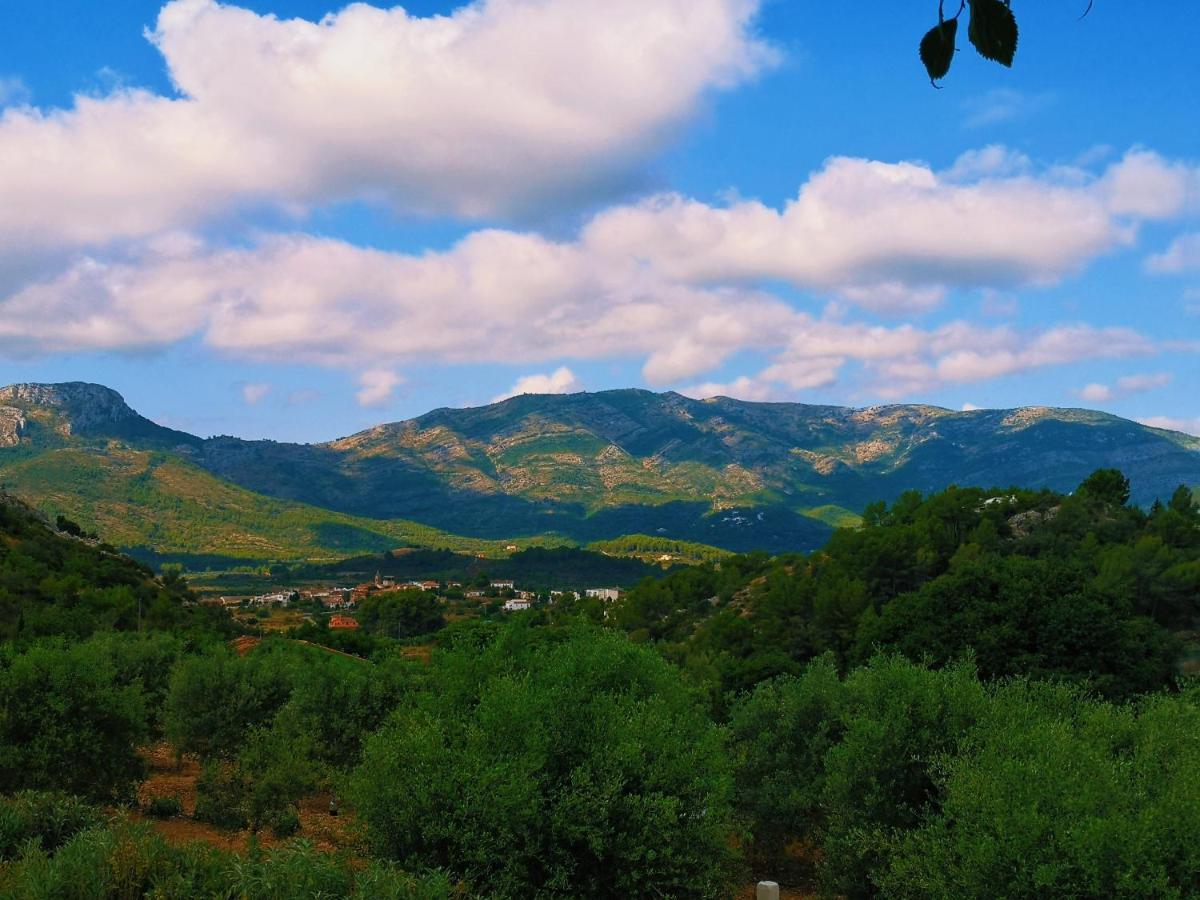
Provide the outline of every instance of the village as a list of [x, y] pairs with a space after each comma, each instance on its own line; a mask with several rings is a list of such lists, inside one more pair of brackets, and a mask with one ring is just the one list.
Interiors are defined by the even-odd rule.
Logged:
[[[620, 599], [624, 592], [618, 587], [559, 588], [536, 590], [522, 589], [511, 579], [478, 581], [469, 583], [428, 579], [400, 580], [392, 576], [376, 574], [373, 579], [353, 586], [321, 585], [292, 588], [251, 596], [207, 596], [198, 601], [199, 605], [221, 607], [242, 620], [252, 616], [256, 621], [270, 621], [273, 617], [281, 623], [322, 622], [332, 631], [354, 631], [360, 627], [357, 611], [365, 601], [419, 595], [430, 598], [461, 615], [522, 612], [537, 607], [584, 599], [609, 603]], [[292, 616], [273, 616], [274, 611], [294, 612]]]

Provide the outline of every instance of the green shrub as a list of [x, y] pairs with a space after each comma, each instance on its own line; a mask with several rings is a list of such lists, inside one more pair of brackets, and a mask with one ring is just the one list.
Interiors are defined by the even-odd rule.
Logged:
[[242, 774], [234, 765], [211, 762], [204, 767], [196, 784], [196, 801], [194, 817], [199, 821], [206, 822], [222, 829], [234, 830], [244, 828], [248, 825], [247, 800], [251, 787]]
[[430, 674], [432, 689], [367, 741], [351, 794], [376, 853], [413, 867], [437, 866], [460, 874], [483, 896], [502, 898], [585, 891], [592, 897], [667, 896], [726, 896], [731, 829], [729, 772], [718, 729], [708, 721], [678, 672], [650, 649], [632, 645], [621, 636], [586, 630], [532, 632], [517, 624], [482, 651], [466, 648], [436, 654]]
[[77, 833], [102, 822], [102, 815], [97, 808], [76, 797], [56, 792], [42, 792], [26, 791], [9, 798], [0, 798], [0, 860], [12, 859], [30, 841], [47, 852], [53, 852]]
[[1154, 697], [1130, 708], [1089, 701], [1073, 689], [1017, 683], [998, 688], [988, 714], [973, 733], [969, 750], [947, 761], [940, 780], [943, 799], [939, 812], [916, 829], [896, 835], [889, 865], [876, 877], [886, 896], [914, 898], [1071, 897], [1151, 898], [1200, 896], [1200, 777], [1200, 705], [1195, 697]]
[[274, 813], [267, 822], [274, 836], [281, 839], [293, 836], [300, 830], [301, 825], [297, 811], [293, 808], [287, 808]]
[[165, 702], [164, 729], [169, 740], [181, 752], [232, 759], [242, 747], [251, 729], [267, 726], [289, 697], [303, 667], [301, 660], [286, 648], [265, 644], [253, 653], [241, 658], [224, 647], [184, 659], [174, 670]]
[[182, 814], [182, 804], [179, 798], [174, 796], [166, 797], [153, 797], [147, 804], [146, 810], [147, 814], [153, 817], [163, 819], [176, 817]]
[[288, 900], [295, 897], [367, 900], [437, 900], [464, 895], [443, 875], [411, 876], [385, 863], [371, 863], [361, 869], [339, 856], [319, 852], [303, 841], [245, 857], [199, 844], [171, 847], [149, 825], [121, 819], [111, 825], [91, 827], [76, 834], [54, 854], [32, 843], [22, 857], [0, 867], [0, 896], [13, 900], [99, 900], [203, 898], [237, 897], [241, 900]]
[[93, 643], [70, 646], [48, 644], [32, 646], [21, 654], [9, 648], [0, 651], [0, 779], [0, 792], [27, 789], [61, 790], [93, 799], [109, 801], [131, 797], [135, 782], [141, 778], [145, 767], [135, 751], [148, 734], [146, 703], [139, 683], [122, 684], [107, 651]]

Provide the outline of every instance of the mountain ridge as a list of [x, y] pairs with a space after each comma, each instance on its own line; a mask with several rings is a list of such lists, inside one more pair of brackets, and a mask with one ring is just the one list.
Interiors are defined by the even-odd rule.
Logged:
[[907, 488], [930, 492], [954, 483], [989, 487], [1015, 485], [1070, 490], [1095, 468], [1119, 467], [1129, 475], [1138, 504], [1169, 495], [1179, 483], [1200, 483], [1200, 438], [1149, 427], [1095, 410], [1043, 407], [958, 411], [920, 403], [854, 408], [812, 404], [748, 402], [720, 396], [703, 400], [633, 388], [559, 395], [530, 393], [480, 407], [435, 409], [413, 418], [377, 425], [332, 441], [301, 444], [221, 436], [205, 439], [159, 426], [130, 409], [115, 391], [100, 385], [73, 384], [0, 387], [0, 430], [7, 415], [27, 422], [0, 454], [0, 475], [5, 472], [5, 457], [73, 447], [103, 454], [111, 441], [139, 450], [167, 453], [221, 480], [264, 496], [367, 519], [406, 520], [483, 540], [554, 534], [580, 543], [639, 532], [734, 549], [813, 549], [829, 534], [829, 522], [848, 522], [871, 501], [892, 499]]

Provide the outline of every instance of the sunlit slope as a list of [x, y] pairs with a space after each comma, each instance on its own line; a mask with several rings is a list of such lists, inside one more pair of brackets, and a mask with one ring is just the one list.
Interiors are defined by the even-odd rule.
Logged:
[[108, 448], [59, 448], [6, 464], [0, 456], [0, 476], [13, 493], [51, 516], [62, 514], [119, 547], [152, 549], [160, 554], [199, 554], [251, 559], [330, 559], [415, 545], [485, 552], [503, 551], [495, 542], [466, 539], [411, 522], [375, 520], [328, 511], [296, 502], [264, 497], [222, 480], [171, 453], [135, 450], [116, 445]]
[[[382, 425], [325, 444], [294, 444], [223, 437], [203, 439], [159, 426], [132, 411], [116, 393], [99, 385], [75, 384], [0, 387], [0, 469], [60, 450], [99, 452], [106, 480], [133, 467], [120, 453], [153, 451], [164, 455], [151, 474], [129, 475], [104, 498], [123, 520], [142, 512], [153, 524], [124, 526], [156, 547], [229, 546], [247, 554], [353, 552], [376, 549], [396, 539], [436, 545], [452, 541], [440, 532], [467, 536], [457, 547], [491, 541], [501, 546], [543, 539], [588, 543], [632, 535], [738, 550], [795, 551], [820, 547], [834, 527], [853, 525], [867, 504], [913, 490], [929, 493], [952, 485], [1044, 487], [1066, 493], [1097, 468], [1119, 468], [1130, 478], [1134, 503], [1148, 505], [1180, 485], [1200, 483], [1200, 440], [1094, 411], [1038, 407], [960, 412], [921, 404], [857, 409], [789, 403], [752, 403], [723, 398], [695, 400], [677, 394], [622, 390], [566, 395], [525, 395], [479, 408], [436, 410], [412, 420]], [[147, 481], [161, 486], [172, 482], [161, 510], [135, 492]], [[224, 485], [214, 496], [185, 488], [201, 469]], [[282, 505], [229, 498], [230, 483]], [[214, 540], [202, 540], [194, 527], [199, 522], [225, 522]], [[46, 476], [36, 490], [62, 493], [62, 484]]]

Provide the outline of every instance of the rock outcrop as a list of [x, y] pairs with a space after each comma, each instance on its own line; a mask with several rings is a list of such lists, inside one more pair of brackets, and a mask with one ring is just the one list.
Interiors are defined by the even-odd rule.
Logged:
[[18, 384], [0, 388], [0, 402], [25, 407], [45, 407], [60, 412], [64, 420], [59, 427], [65, 433], [81, 433], [127, 423], [141, 418], [116, 391], [100, 385], [78, 382], [57, 384]]
[[0, 448], [4, 448], [18, 446], [25, 431], [26, 421], [21, 411], [17, 408], [6, 406], [0, 406]]

